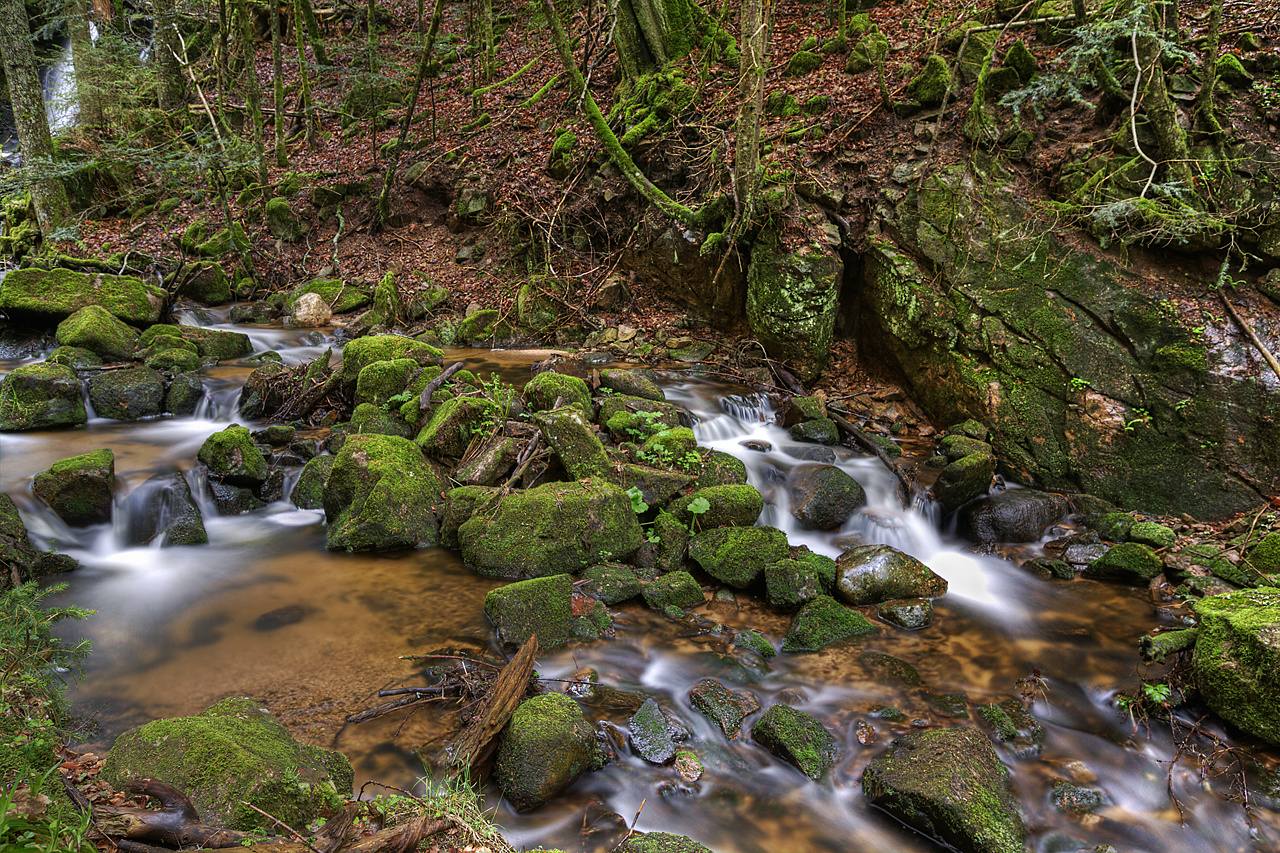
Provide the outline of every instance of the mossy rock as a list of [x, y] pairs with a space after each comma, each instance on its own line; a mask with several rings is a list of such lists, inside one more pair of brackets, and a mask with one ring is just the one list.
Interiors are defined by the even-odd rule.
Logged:
[[842, 469], [832, 465], [804, 465], [796, 467], [788, 476], [786, 484], [792, 516], [797, 520], [802, 528], [809, 530], [832, 530], [840, 528], [856, 510], [867, 504], [867, 497], [861, 485]]
[[346, 314], [366, 307], [372, 302], [372, 292], [366, 287], [362, 287], [339, 280], [318, 278], [297, 287], [290, 292], [287, 305], [291, 306], [307, 293], [313, 293], [321, 297], [330, 307], [334, 314]]
[[70, 526], [76, 527], [105, 522], [111, 518], [115, 476], [114, 453], [108, 447], [93, 452], [56, 461], [47, 471], [35, 475], [33, 483], [33, 492]]
[[137, 366], [125, 369], [96, 374], [89, 379], [89, 399], [96, 416], [119, 420], [133, 420], [162, 414], [166, 391], [164, 380], [160, 373], [146, 366]]
[[751, 585], [768, 565], [787, 556], [790, 549], [785, 533], [773, 527], [723, 527], [702, 532], [692, 537], [689, 544], [689, 557], [711, 576], [724, 583], [737, 588], [745, 588]]
[[948, 464], [940, 473], [932, 488], [933, 495], [946, 512], [953, 512], [964, 504], [987, 491], [997, 466], [997, 459], [991, 453], [972, 453]]
[[138, 344], [139, 333], [99, 305], [90, 305], [77, 311], [57, 325], [56, 338], [60, 345], [85, 348], [109, 360], [127, 360], [133, 356]]
[[106, 273], [88, 274], [62, 268], [49, 270], [26, 268], [9, 271], [0, 290], [0, 309], [11, 315], [27, 315], [46, 320], [65, 318], [90, 305], [99, 305], [125, 323], [141, 327], [159, 322], [168, 300], [165, 291], [136, 277], [111, 275]]
[[572, 603], [573, 584], [570, 575], [560, 574], [516, 582], [492, 590], [486, 595], [484, 607], [485, 615], [494, 626], [499, 642], [505, 645], [521, 647], [534, 635], [538, 637], [540, 649], [551, 650], [565, 645], [572, 635], [573, 612]]
[[559, 459], [570, 476], [576, 479], [594, 478], [608, 478], [612, 468], [612, 464], [599, 435], [594, 430], [586, 415], [578, 407], [566, 406], [559, 409], [542, 412], [532, 415], [532, 421], [539, 429], [544, 439]]
[[861, 37], [850, 52], [845, 65], [845, 72], [849, 74], [858, 74], [875, 68], [887, 55], [890, 47], [886, 37], [872, 24], [870, 29]]
[[540, 276], [523, 282], [517, 290], [515, 304], [515, 313], [517, 324], [539, 336], [549, 336], [557, 329], [565, 325], [560, 318], [565, 309], [567, 288], [564, 282], [550, 277]]
[[1218, 58], [1216, 69], [1218, 78], [1233, 88], [1242, 89], [1250, 88], [1253, 84], [1253, 79], [1244, 67], [1239, 57], [1232, 53], [1223, 53]]
[[198, 354], [191, 350], [178, 347], [171, 348], [153, 349], [149, 351], [144, 360], [145, 367], [158, 372], [170, 375], [181, 373], [188, 373], [199, 369], [203, 363]]
[[661, 765], [669, 762], [675, 757], [675, 747], [666, 717], [652, 698], [647, 698], [628, 721], [628, 738], [636, 753], [647, 762]]
[[703, 457], [702, 468], [694, 483], [694, 489], [700, 489], [720, 485], [739, 485], [748, 483], [745, 462], [723, 451], [711, 449]]
[[642, 583], [629, 567], [619, 563], [606, 563], [588, 568], [583, 575], [587, 582], [582, 588], [585, 593], [594, 597], [608, 605], [613, 605], [635, 598], [642, 593]]
[[369, 403], [380, 406], [403, 392], [414, 380], [422, 367], [415, 359], [401, 358], [387, 361], [379, 361], [368, 364], [360, 370], [356, 380], [355, 399], [356, 403]]
[[227, 275], [221, 264], [213, 261], [197, 261], [185, 264], [166, 278], [166, 285], [174, 286], [178, 294], [201, 304], [211, 306], [222, 305], [232, 300], [233, 295]]
[[704, 593], [694, 577], [686, 571], [675, 571], [663, 575], [650, 582], [643, 584], [641, 591], [647, 605], [653, 610], [662, 610], [668, 607], [684, 608], [701, 604], [704, 600]]
[[770, 115], [785, 118], [790, 118], [801, 114], [801, 107], [797, 98], [789, 93], [777, 91], [771, 91], [765, 102], [765, 111]]
[[1047, 528], [1062, 519], [1071, 507], [1063, 496], [1032, 489], [1011, 489], [970, 502], [961, 508], [957, 515], [957, 533], [970, 541], [982, 543], [1005, 542], [1033, 542], [1039, 540]]
[[973, 727], [911, 733], [894, 741], [885, 753], [869, 762], [862, 777], [862, 790], [868, 801], [924, 835], [957, 850], [987, 853], [1024, 853], [1026, 830], [1009, 787], [1008, 774], [987, 737]]
[[1023, 40], [1017, 40], [1006, 53], [1003, 59], [1004, 66], [1011, 68], [1016, 72], [1020, 81], [1024, 85], [1030, 81], [1038, 71], [1038, 62]]
[[830, 597], [823, 595], [808, 601], [793, 618], [782, 644], [782, 652], [803, 652], [816, 651], [842, 640], [871, 633], [878, 629], [861, 614]]
[[526, 407], [532, 411], [544, 411], [554, 408], [556, 399], [563, 398], [563, 404], [576, 407], [589, 417], [594, 416], [594, 407], [591, 400], [590, 390], [586, 382], [580, 378], [551, 371], [545, 371], [533, 377], [525, 386], [523, 391]]
[[580, 570], [614, 559], [626, 559], [640, 547], [644, 536], [626, 493], [610, 483], [549, 483], [505, 496], [493, 506], [486, 506], [460, 525], [457, 532], [463, 561], [480, 574], [498, 577], [537, 577]]
[[1280, 693], [1280, 590], [1267, 588], [1244, 590], [1204, 598], [1193, 605], [1200, 627], [1193, 658], [1195, 682], [1209, 707], [1222, 718], [1253, 736], [1274, 745], [1280, 745], [1280, 704], [1275, 700]]
[[609, 389], [618, 394], [662, 402], [666, 401], [665, 393], [644, 371], [616, 369], [606, 369], [600, 371], [600, 387]]
[[[357, 404], [349, 422], [349, 434], [373, 434], [413, 438], [416, 432], [402, 417], [379, 406], [367, 402]], [[385, 364], [385, 361], [374, 364]]]
[[323, 488], [336, 459], [334, 455], [318, 455], [307, 461], [292, 490], [290, 498], [299, 509], [323, 509]]
[[443, 365], [443, 352], [438, 348], [417, 339], [398, 335], [372, 335], [354, 339], [343, 347], [341, 375], [344, 382], [351, 384], [357, 383], [361, 371], [369, 365], [379, 361], [390, 361], [398, 359], [411, 359], [422, 367]]
[[816, 70], [821, 66], [823, 58], [822, 54], [811, 50], [800, 50], [790, 58], [784, 69], [784, 77], [798, 77], [806, 75]]
[[800, 442], [831, 446], [839, 444], [840, 440], [839, 430], [834, 420], [827, 418], [821, 418], [795, 424], [789, 428], [788, 433], [792, 439]]
[[503, 794], [517, 811], [527, 811], [547, 802], [566, 788], [591, 766], [595, 751], [595, 733], [578, 706], [571, 698], [559, 693], [551, 693], [524, 700], [518, 707], [501, 733], [494, 768], [494, 778]]
[[1170, 548], [1176, 544], [1177, 536], [1173, 529], [1165, 525], [1154, 522], [1136, 522], [1129, 528], [1128, 540], [1148, 546], [1155, 549]]
[[285, 242], [295, 242], [301, 239], [306, 233], [306, 228], [292, 208], [288, 200], [277, 197], [269, 200], [265, 205], [264, 214], [269, 233], [276, 238]]
[[203, 384], [199, 375], [195, 373], [188, 372], [175, 375], [170, 382], [165, 396], [164, 407], [165, 412], [179, 416], [189, 416], [195, 414], [204, 396]]
[[947, 581], [910, 555], [886, 545], [864, 545], [848, 549], [836, 559], [836, 586], [839, 599], [854, 605], [874, 604], [904, 598], [935, 598], [946, 594], [948, 587]]
[[726, 739], [736, 739], [740, 733], [741, 725], [747, 716], [759, 710], [761, 706], [755, 695], [747, 691], [732, 691], [715, 679], [705, 678], [690, 689], [688, 696], [691, 706], [717, 725]]
[[212, 475], [227, 484], [257, 489], [268, 477], [268, 465], [265, 457], [254, 441], [250, 430], [241, 425], [232, 425], [219, 432], [214, 433], [205, 440], [197, 454], [197, 459], [209, 468]]
[[202, 358], [208, 358], [220, 361], [242, 357], [251, 353], [253, 349], [252, 341], [247, 334], [226, 330], [189, 326], [179, 326], [164, 324], [151, 325], [141, 333], [138, 342], [141, 347], [150, 347], [159, 337], [176, 337], [194, 344], [197, 352]]
[[709, 848], [685, 836], [662, 832], [630, 832], [621, 845], [614, 849], [614, 853], [714, 853]]
[[0, 380], [0, 431], [21, 431], [84, 424], [88, 419], [79, 380], [74, 370], [68, 366], [46, 362], [16, 367]]
[[1088, 578], [1100, 580], [1114, 580], [1139, 586], [1144, 586], [1162, 572], [1163, 566], [1161, 559], [1149, 546], [1135, 542], [1127, 542], [1113, 546], [1101, 557], [1091, 563], [1085, 570], [1083, 576]]
[[771, 606], [784, 610], [792, 610], [812, 600], [825, 591], [814, 562], [809, 560], [797, 559], [789, 556], [766, 566], [764, 573], [766, 588], [766, 598]]
[[197, 716], [157, 720], [125, 732], [116, 739], [102, 770], [103, 778], [120, 788], [131, 779], [150, 778], [162, 779], [185, 793], [205, 821], [241, 830], [258, 830], [274, 836], [279, 828], [250, 805], [291, 826], [302, 827], [340, 807], [351, 795], [353, 771], [342, 754], [298, 743], [271, 714], [250, 698], [231, 698], [219, 702]]
[[46, 359], [47, 363], [63, 365], [78, 371], [101, 367], [104, 359], [94, 351], [80, 347], [68, 346], [60, 346], [50, 353]]
[[811, 779], [821, 779], [835, 764], [840, 754], [839, 742], [816, 717], [782, 703], [774, 703], [752, 727], [751, 737], [779, 758], [790, 763]]
[[366, 434], [349, 436], [336, 456], [333, 468], [324, 484], [323, 501], [327, 521], [326, 545], [329, 550], [364, 551], [389, 551], [437, 544], [437, 523], [434, 507], [439, 500], [446, 481], [414, 443], [402, 437]]
[[445, 493], [443, 510], [440, 515], [439, 546], [455, 549], [459, 548], [458, 533], [459, 527], [474, 514], [478, 506], [495, 505], [500, 494], [496, 488], [476, 485], [454, 487]]
[[[708, 530], [720, 527], [752, 527], [758, 521], [764, 506], [763, 498], [754, 486], [744, 485], [712, 486], [697, 490], [671, 503], [666, 509], [677, 521], [696, 530]], [[690, 511], [690, 506], [699, 500], [707, 502], [708, 509], [699, 515]]]

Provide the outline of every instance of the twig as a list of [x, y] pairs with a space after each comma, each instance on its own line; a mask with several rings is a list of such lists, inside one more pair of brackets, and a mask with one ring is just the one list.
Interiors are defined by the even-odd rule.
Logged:
[[289, 834], [299, 838], [301, 843], [308, 847], [314, 853], [323, 853], [319, 849], [314, 846], [310, 841], [300, 835], [296, 830], [267, 812], [256, 806], [246, 801], [241, 800], [241, 804], [258, 813], [269, 820], [277, 826], [287, 831]]
[[1280, 364], [1265, 344], [1258, 336], [1254, 330], [1241, 316], [1232, 305], [1226, 295], [1225, 291], [1220, 291], [1221, 300], [1233, 320], [1239, 325], [1273, 371], [1280, 377]]
[[914, 486], [902, 471], [890, 458], [884, 449], [862, 430], [828, 406], [828, 415], [837, 425], [841, 429], [848, 433], [861, 446], [876, 455], [880, 460], [897, 478], [902, 487], [899, 491], [899, 499], [905, 509], [910, 507]]

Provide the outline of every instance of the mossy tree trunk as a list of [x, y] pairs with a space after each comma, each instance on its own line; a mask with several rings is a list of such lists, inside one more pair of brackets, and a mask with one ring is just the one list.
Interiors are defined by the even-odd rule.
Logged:
[[71, 42], [79, 108], [79, 123], [84, 126], [95, 127], [101, 125], [104, 119], [101, 93], [99, 85], [101, 72], [99, 59], [94, 48], [90, 26], [94, 13], [87, 0], [76, 0], [72, 6], [73, 14], [67, 21]]
[[272, 35], [273, 89], [275, 148], [275, 162], [277, 167], [283, 168], [288, 166], [286, 142], [286, 106], [283, 73], [282, 44], [280, 4], [274, 0], [270, 4], [270, 23]]
[[742, 47], [740, 51], [742, 58], [739, 82], [740, 102], [735, 131], [735, 193], [738, 204], [738, 215], [733, 231], [740, 236], [746, 232], [754, 215], [760, 184], [760, 126], [763, 110], [765, 79], [768, 68], [767, 53], [768, 13], [771, 7], [768, 0], [742, 0], [740, 22]]
[[310, 74], [307, 63], [305, 43], [302, 33], [303, 29], [300, 23], [302, 19], [302, 10], [305, 0], [294, 0], [295, 24], [294, 32], [297, 51], [299, 71], [301, 108], [303, 113], [304, 131], [306, 143], [309, 149], [314, 148], [314, 132], [317, 122], [310, 84]]
[[1223, 0], [1213, 0], [1211, 7], [1203, 61], [1202, 82], [1194, 104], [1195, 113], [1201, 127], [1214, 139], [1219, 139], [1225, 132], [1217, 118], [1214, 91], [1217, 84], [1217, 65], [1220, 54], [1221, 21], [1223, 12]]
[[[23, 154], [28, 163], [40, 158], [52, 158], [54, 150], [43, 99], [43, 90], [39, 79], [28, 17], [22, 0], [0, 0], [0, 53], [2, 53], [14, 117]], [[41, 233], [48, 237], [70, 213], [65, 187], [57, 179], [49, 178], [31, 186], [32, 199]]]
[[155, 21], [155, 45], [158, 101], [161, 110], [174, 110], [185, 106], [185, 86], [178, 54], [180, 46], [177, 28], [176, 0], [153, 0], [153, 10]]
[[696, 38], [695, 16], [690, 7], [694, 0], [617, 0], [615, 11], [616, 18], [615, 45], [619, 60], [622, 88], [627, 91], [636, 79], [688, 54]]
[[312, 46], [312, 51], [316, 62], [321, 65], [328, 65], [328, 60], [312, 5], [310, 0], [298, 0], [298, 7]]
[[254, 32], [247, 5], [246, 0], [235, 0], [235, 9], [242, 54], [245, 59], [245, 96], [249, 122], [257, 160], [257, 175], [259, 184], [265, 186], [267, 182], [267, 163], [264, 144], [264, 121], [261, 109], [261, 87], [254, 60]]
[[1179, 181], [1187, 188], [1191, 187], [1190, 153], [1186, 132], [1178, 122], [1177, 110], [1167, 88], [1165, 75], [1161, 63], [1161, 49], [1157, 40], [1152, 36], [1135, 31], [1132, 37], [1135, 58], [1144, 78], [1142, 105], [1150, 123], [1158, 144], [1160, 161], [1166, 168], [1167, 178]]

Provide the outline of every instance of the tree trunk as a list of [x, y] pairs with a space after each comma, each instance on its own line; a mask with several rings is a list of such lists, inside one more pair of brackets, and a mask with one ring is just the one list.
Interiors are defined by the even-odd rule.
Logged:
[[101, 125], [104, 121], [100, 83], [100, 64], [94, 48], [90, 26], [93, 14], [88, 0], [75, 0], [72, 15], [68, 22], [72, 50], [79, 107], [79, 123], [84, 126], [95, 127]]
[[248, 12], [246, 0], [235, 0], [235, 9], [238, 22], [241, 47], [245, 60], [245, 72], [244, 76], [246, 101], [257, 160], [258, 183], [264, 187], [267, 183], [267, 164], [265, 156], [263, 118], [261, 110], [261, 87], [256, 71], [253, 28]]
[[1217, 65], [1220, 54], [1220, 44], [1221, 22], [1223, 11], [1223, 0], [1213, 0], [1210, 10], [1209, 27], [1207, 35], [1203, 61], [1202, 83], [1194, 104], [1194, 110], [1201, 127], [1214, 139], [1220, 139], [1224, 131], [1216, 115], [1214, 91], [1217, 83]]
[[[24, 158], [29, 165], [39, 158], [50, 158], [54, 154], [33, 47], [29, 22], [22, 0], [0, 0], [0, 51], [3, 57], [15, 122]], [[57, 179], [50, 178], [32, 185], [31, 192], [41, 234], [48, 237], [70, 213], [65, 188]]]
[[179, 42], [175, 0], [153, 0], [155, 23], [155, 43], [158, 104], [163, 111], [181, 109], [185, 104], [185, 85], [178, 56]]
[[688, 54], [693, 45], [696, 33], [694, 16], [689, 7], [692, 0], [617, 0], [615, 10], [616, 19], [615, 44], [622, 76], [622, 88], [627, 91], [636, 79]]
[[294, 32], [298, 58], [300, 86], [300, 94], [303, 117], [305, 138], [308, 149], [314, 149], [314, 131], [317, 123], [310, 85], [310, 75], [307, 65], [303, 27], [301, 26], [302, 12], [301, 8], [305, 0], [294, 0], [295, 23]]
[[319, 30], [318, 24], [310, 0], [299, 0], [299, 5], [301, 12], [312, 47], [312, 51], [316, 62], [321, 65], [328, 65], [327, 56]]
[[283, 168], [288, 166], [286, 143], [286, 108], [282, 62], [282, 43], [280, 5], [278, 0], [270, 0], [270, 24], [272, 31], [273, 99], [275, 114], [274, 130], [275, 134], [275, 162], [277, 167]]
[[740, 31], [742, 64], [739, 82], [740, 103], [735, 132], [735, 193], [738, 204], [738, 216], [733, 230], [736, 235], [743, 235], [750, 226], [755, 209], [760, 183], [760, 126], [763, 110], [765, 77], [767, 73], [767, 0], [742, 0], [740, 23]]
[[1176, 108], [1167, 90], [1165, 75], [1160, 60], [1162, 55], [1156, 38], [1136, 33], [1132, 37], [1135, 59], [1145, 80], [1145, 90], [1142, 97], [1142, 104], [1150, 122], [1158, 144], [1161, 163], [1166, 167], [1168, 178], [1179, 181], [1187, 188], [1191, 189], [1190, 155], [1186, 132], [1178, 123]]

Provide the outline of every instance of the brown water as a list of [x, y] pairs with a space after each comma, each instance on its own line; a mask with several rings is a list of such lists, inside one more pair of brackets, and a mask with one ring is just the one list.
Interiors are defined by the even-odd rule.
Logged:
[[[1003, 749], [1035, 851], [1070, 851], [1112, 843], [1119, 851], [1280, 851], [1280, 818], [1250, 762], [1251, 810], [1231, 801], [1235, 776], [1203, 774], [1197, 762], [1179, 758], [1167, 731], [1138, 729], [1115, 707], [1115, 695], [1159, 674], [1136, 666], [1136, 639], [1160, 621], [1150, 592], [1088, 581], [1044, 582], [1003, 561], [973, 555], [935, 531], [925, 516], [894, 511], [890, 476], [875, 461], [848, 456], [840, 463], [863, 484], [878, 512], [850, 520], [849, 528], [913, 553], [949, 580], [952, 592], [938, 601], [933, 626], [914, 632], [883, 625], [869, 638], [814, 654], [776, 656], [767, 672], [751, 672], [734, 661], [717, 626], [754, 627], [779, 641], [789, 621], [743, 593], [694, 608], [690, 620], [678, 623], [631, 603], [615, 608], [617, 638], [542, 655], [537, 668], [544, 677], [566, 679], [584, 665], [596, 668], [605, 684], [650, 692], [682, 719], [707, 770], [697, 783], [682, 782], [671, 767], [649, 766], [625, 747], [626, 715], [602, 716], [613, 728], [619, 761], [578, 781], [561, 799], [530, 814], [516, 814], [490, 791], [496, 819], [516, 845], [579, 848], [584, 816], [612, 810], [640, 829], [685, 833], [724, 853], [756, 851], [932, 851], [940, 849], [865, 805], [858, 782], [863, 768], [893, 737], [922, 726], [972, 725], [977, 706], [1016, 696], [1018, 680], [1038, 671], [1045, 689], [1031, 710], [1046, 730], [1043, 754], [1023, 759]], [[482, 599], [498, 582], [471, 575], [454, 553], [435, 548], [387, 557], [327, 553], [320, 515], [281, 503], [249, 516], [221, 518], [205, 513], [211, 545], [173, 549], [122, 548], [110, 526], [71, 532], [40, 507], [30, 493], [31, 477], [59, 459], [104, 447], [113, 448], [122, 495], [158, 470], [177, 467], [197, 484], [195, 453], [203, 439], [233, 418], [235, 390], [250, 368], [220, 367], [206, 379], [214, 404], [197, 419], [122, 424], [98, 419], [79, 430], [0, 435], [0, 486], [18, 502], [36, 538], [82, 560], [61, 601], [97, 609], [99, 615], [71, 627], [95, 643], [87, 677], [72, 693], [79, 709], [102, 724], [101, 750], [123, 729], [154, 718], [195, 713], [227, 695], [252, 695], [307, 741], [343, 750], [357, 768], [357, 777], [408, 788], [424, 775], [456, 721], [454, 710], [439, 706], [350, 726], [347, 715], [376, 704], [379, 688], [423, 683], [418, 664], [400, 658], [448, 647], [480, 655], [494, 650]], [[687, 702], [689, 688], [708, 675], [756, 694], [765, 707], [780, 694], [824, 720], [845, 744], [842, 759], [828, 779], [814, 784], [745, 738], [729, 742]], [[741, 454], [765, 493], [773, 473], [796, 462], [785, 434], [762, 421], [752, 400], [720, 402], [731, 390], [673, 374], [667, 392], [698, 415], [699, 442]], [[1077, 781], [1103, 793], [1104, 804], [1091, 815], [1069, 816], [1052, 806], [1054, 780]], [[470, 368], [522, 381], [536, 355], [461, 351]], [[327, 342], [280, 330], [254, 333], [256, 346], [280, 350], [290, 362], [314, 358]], [[864, 663], [868, 651], [894, 655], [917, 668], [923, 685], [905, 686]], [[827, 538], [789, 528], [785, 507], [767, 509], [763, 521], [787, 528], [791, 540], [834, 555], [838, 550]], [[958, 691], [966, 694], [968, 719], [945, 716], [933, 697]], [[269, 631], [255, 626], [260, 616], [287, 606], [302, 618]], [[1248, 748], [1254, 760], [1273, 773], [1280, 755], [1252, 744], [1227, 741]], [[906, 721], [892, 724], [870, 712], [883, 704], [903, 709]], [[745, 438], [770, 441], [771, 453], [750, 453], [740, 445]]]

